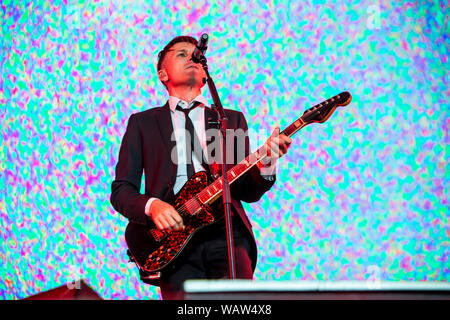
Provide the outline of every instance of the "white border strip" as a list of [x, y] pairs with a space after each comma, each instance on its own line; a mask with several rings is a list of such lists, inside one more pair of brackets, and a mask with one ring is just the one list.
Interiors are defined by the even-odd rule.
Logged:
[[450, 283], [446, 282], [431, 282], [427, 281], [419, 282], [413, 281], [409, 282], [405, 281], [315, 281], [260, 281], [242, 280], [238, 279], [236, 280], [189, 280], [184, 283], [184, 288], [185, 292], [193, 293], [210, 292], [298, 292], [323, 291], [450, 291]]

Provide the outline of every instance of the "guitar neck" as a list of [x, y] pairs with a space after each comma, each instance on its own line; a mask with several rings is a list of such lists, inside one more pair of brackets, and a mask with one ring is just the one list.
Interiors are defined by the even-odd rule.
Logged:
[[[267, 155], [263, 147], [260, 147], [258, 150], [248, 156], [243, 160], [232, 168], [228, 170], [227, 175], [228, 180], [230, 185], [237, 180], [244, 174], [257, 164], [264, 159]], [[206, 188], [197, 194], [197, 198], [201, 204], [210, 204], [220, 196], [221, 196], [223, 188], [223, 177], [216, 180]], [[302, 119], [303, 115], [280, 133], [290, 137], [293, 135], [303, 127], [307, 125]]]
[[[351, 96], [349, 92], [342, 92], [342, 93], [320, 103], [305, 111], [304, 114], [286, 128], [280, 133], [290, 137], [307, 125], [314, 123], [321, 123], [327, 120], [338, 106], [344, 106], [350, 103], [351, 99]], [[227, 177], [230, 184], [231, 184], [256, 165], [267, 156], [264, 147], [260, 147], [257, 151], [251, 154], [227, 172]], [[223, 177], [220, 177], [211, 184], [196, 195], [196, 196], [187, 202], [192, 201], [191, 205], [198, 208], [196, 212], [200, 210], [202, 205], [206, 205], [212, 203], [222, 194], [223, 186]]]

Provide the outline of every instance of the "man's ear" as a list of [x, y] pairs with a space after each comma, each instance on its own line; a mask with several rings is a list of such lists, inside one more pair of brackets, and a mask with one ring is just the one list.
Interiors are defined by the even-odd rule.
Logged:
[[165, 70], [163, 69], [162, 69], [158, 71], [157, 74], [160, 81], [165, 82], [169, 80], [168, 77], [168, 76]]

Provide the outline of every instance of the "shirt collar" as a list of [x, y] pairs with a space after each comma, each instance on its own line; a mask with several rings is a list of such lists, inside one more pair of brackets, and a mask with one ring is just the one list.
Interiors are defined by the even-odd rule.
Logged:
[[[182, 109], [183, 108], [187, 108], [191, 105], [185, 101], [173, 96], [170, 96], [169, 99], [169, 106], [172, 112], [176, 111], [175, 110], [177, 105], [181, 102]], [[195, 101], [197, 101], [201, 103], [205, 106], [209, 105], [208, 104], [208, 102], [205, 97], [200, 94], [192, 100], [191, 104]]]

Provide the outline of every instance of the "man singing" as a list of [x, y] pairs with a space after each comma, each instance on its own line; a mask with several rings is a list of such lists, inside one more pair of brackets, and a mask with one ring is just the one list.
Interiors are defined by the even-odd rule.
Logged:
[[[195, 63], [190, 59], [198, 41], [191, 36], [179, 36], [171, 40], [158, 55], [157, 75], [168, 91], [169, 99], [165, 105], [131, 115], [121, 144], [115, 179], [112, 183], [111, 203], [115, 210], [127, 218], [130, 224], [135, 224], [163, 230], [178, 231], [184, 228], [183, 219], [169, 202], [182, 187], [194, 172], [203, 171], [211, 172], [207, 161], [192, 150], [192, 154], [186, 152], [191, 136], [186, 129], [191, 122], [194, 129], [193, 134], [201, 146], [203, 155], [211, 155], [206, 132], [214, 129], [209, 120], [214, 117], [215, 112], [210, 109], [207, 100], [200, 94], [206, 75], [201, 65]], [[256, 265], [257, 251], [251, 224], [240, 201], [256, 202], [271, 188], [275, 180], [275, 161], [287, 152], [291, 139], [284, 135], [280, 135], [277, 127], [264, 147], [270, 156], [265, 163], [256, 165], [230, 186], [231, 196], [232, 223], [236, 278], [251, 279]], [[159, 282], [163, 299], [183, 299], [183, 282], [188, 279], [218, 279], [229, 278], [228, 252], [225, 219], [195, 233], [182, 257], [162, 270]], [[228, 118], [227, 129], [240, 130], [245, 133], [244, 139], [227, 139], [227, 143], [233, 143], [234, 158], [232, 162], [236, 164], [250, 153], [247, 124], [244, 116], [241, 112], [224, 109]], [[140, 193], [142, 172], [145, 172], [145, 194]], [[223, 210], [223, 206], [217, 206], [214, 210]]]

